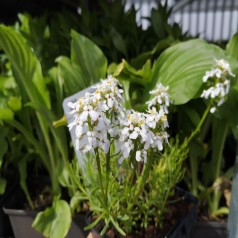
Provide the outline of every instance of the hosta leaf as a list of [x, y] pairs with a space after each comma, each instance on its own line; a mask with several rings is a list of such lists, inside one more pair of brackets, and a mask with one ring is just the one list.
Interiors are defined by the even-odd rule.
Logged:
[[57, 60], [59, 68], [59, 73], [60, 77], [62, 77], [66, 96], [69, 96], [79, 91], [80, 91], [89, 86], [90, 82], [86, 77], [85, 79], [81, 66], [73, 62], [68, 58], [63, 56], [62, 56], [57, 59]]
[[151, 82], [147, 89], [147, 93], [159, 82], [165, 85], [169, 85], [169, 92], [172, 100], [174, 104], [183, 104], [192, 99], [196, 97], [202, 85], [202, 78], [206, 71], [210, 69], [213, 64], [215, 58], [219, 59], [223, 58], [227, 60], [231, 60], [225, 54], [224, 50], [215, 45], [209, 44], [204, 41], [199, 39], [196, 39], [181, 43], [179, 43], [170, 47], [164, 51], [157, 61], [156, 61], [152, 70]]
[[64, 238], [68, 232], [69, 229], [72, 221], [70, 208], [67, 202], [63, 200], [55, 200], [52, 207], [47, 208], [44, 212], [39, 212], [32, 225], [36, 230], [42, 233], [45, 237], [56, 238]]
[[95, 44], [90, 40], [74, 31], [72, 31], [71, 34], [72, 38], [71, 49], [71, 60], [79, 66], [81, 67], [81, 70], [83, 74], [84, 79], [86, 82], [89, 81], [91, 85], [92, 84], [99, 81], [100, 79], [105, 78], [107, 69], [107, 60], [103, 53], [96, 44]]
[[5, 53], [10, 60], [17, 83], [21, 90], [21, 94], [28, 95], [29, 99], [34, 102], [38, 104], [42, 104], [50, 108], [49, 94], [46, 89], [44, 79], [42, 75], [40, 63], [34, 54], [32, 50], [26, 43], [23, 37], [20, 33], [9, 27], [3, 26], [5, 25], [0, 25], [0, 47]]

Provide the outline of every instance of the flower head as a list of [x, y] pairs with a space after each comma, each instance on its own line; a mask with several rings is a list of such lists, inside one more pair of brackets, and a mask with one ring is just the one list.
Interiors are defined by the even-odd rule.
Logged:
[[70, 129], [75, 128], [75, 132], [76, 138], [75, 145], [76, 149], [81, 151], [84, 154], [97, 148], [101, 148], [104, 152], [104, 153], [108, 153], [110, 144], [110, 134], [113, 134], [113, 128], [117, 122], [113, 117], [114, 111], [120, 111], [121, 115], [125, 111], [121, 104], [122, 98], [122, 94], [123, 90], [118, 88], [119, 82], [113, 77], [109, 76], [106, 80], [102, 80], [101, 83], [94, 87], [95, 91], [92, 93], [86, 93], [84, 97], [80, 97], [77, 102], [73, 103], [71, 102], [67, 105], [72, 109], [71, 112], [73, 114], [74, 120], [68, 126]]
[[212, 99], [213, 101], [214, 106], [211, 108], [210, 112], [213, 113], [215, 112], [217, 107], [223, 104], [229, 92], [230, 86], [230, 81], [227, 77], [233, 77], [235, 76], [231, 71], [229, 63], [223, 59], [217, 60], [216, 58], [214, 66], [210, 71], [207, 71], [203, 77], [203, 82], [206, 84], [207, 88], [202, 92], [201, 97], [207, 99]]
[[121, 131], [118, 143], [122, 153], [122, 158], [119, 160], [122, 161], [130, 156], [130, 154], [136, 154], [136, 160], [146, 162], [149, 149], [154, 149], [158, 151], [162, 151], [164, 141], [167, 141], [168, 136], [164, 129], [168, 125], [164, 126], [164, 114], [159, 114], [154, 108], [146, 113], [136, 112], [132, 110], [127, 110], [125, 117], [121, 119]]
[[147, 102], [149, 110], [152, 107], [159, 107], [160, 110], [163, 110], [164, 113], [168, 114], [168, 107], [170, 103], [168, 91], [169, 87], [168, 86], [164, 87], [161, 83], [157, 84], [155, 89], [151, 91], [150, 92], [151, 96], [152, 94], [153, 96], [151, 100]]

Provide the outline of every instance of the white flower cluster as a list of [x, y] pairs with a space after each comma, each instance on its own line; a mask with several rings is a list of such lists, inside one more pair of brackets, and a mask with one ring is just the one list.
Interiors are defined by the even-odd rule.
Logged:
[[104, 152], [104, 153], [108, 153], [110, 144], [110, 135], [112, 135], [115, 130], [112, 129], [112, 123], [114, 127], [116, 122], [113, 118], [113, 111], [121, 112], [125, 111], [121, 104], [122, 98], [122, 94], [123, 90], [118, 88], [119, 82], [110, 76], [106, 80], [102, 80], [102, 83], [97, 85], [94, 93], [86, 93], [84, 97], [79, 98], [77, 102], [73, 103], [72, 102], [68, 103], [68, 107], [70, 107], [74, 118], [74, 121], [69, 124], [68, 126], [70, 130], [75, 126], [76, 144], [76, 150], [80, 150], [84, 154], [97, 148], [101, 148]]
[[234, 77], [235, 76], [231, 71], [229, 63], [223, 59], [219, 60], [215, 60], [215, 67], [211, 70], [206, 72], [204, 76], [203, 77], [203, 82], [206, 83], [209, 88], [203, 91], [201, 95], [202, 98], [209, 99], [209, 98], [213, 99], [214, 104], [215, 104], [210, 110], [211, 114], [215, 112], [217, 107], [224, 103], [225, 100], [230, 88], [230, 80], [227, 78], [230, 76]]
[[125, 159], [133, 155], [137, 161], [147, 162], [148, 149], [160, 151], [162, 150], [164, 141], [168, 141], [168, 135], [165, 130], [168, 126], [167, 117], [168, 112], [167, 107], [169, 104], [167, 92], [160, 86], [161, 91], [156, 93], [156, 99], [161, 107], [158, 113], [155, 107], [151, 107], [156, 103], [155, 99], [149, 103], [148, 111], [146, 113], [136, 112], [133, 110], [126, 110], [122, 105], [122, 94], [123, 90], [118, 87], [119, 83], [116, 79], [109, 76], [106, 80], [102, 80], [100, 84], [96, 85], [94, 93], [86, 93], [84, 97], [79, 98], [77, 102], [73, 103], [72, 102], [68, 103], [74, 118], [73, 122], [68, 125], [69, 129], [75, 128], [76, 141], [75, 148], [84, 154], [90, 151], [95, 151], [96, 148], [100, 148], [106, 155], [108, 152], [112, 141], [114, 141], [118, 151], [122, 155], [118, 162], [122, 163], [124, 159]]
[[147, 102], [148, 106], [148, 108], [150, 108], [154, 106], [159, 106], [167, 115], [168, 113], [168, 107], [170, 103], [168, 91], [169, 87], [168, 86], [164, 87], [160, 82], [159, 84], [157, 84], [155, 89], [151, 91], [150, 92], [151, 95], [153, 95], [153, 98], [149, 101]]
[[122, 156], [120, 160], [121, 164], [124, 159], [129, 157], [130, 153], [135, 152], [137, 162], [142, 161], [146, 163], [147, 159], [148, 149], [150, 148], [161, 151], [163, 148], [163, 142], [168, 140], [168, 135], [164, 130], [168, 125], [165, 121], [167, 122], [167, 116], [163, 113], [158, 113], [154, 108], [146, 113], [136, 112], [132, 110], [127, 111], [125, 117], [121, 121], [122, 128], [119, 139], [119, 147], [121, 148]]

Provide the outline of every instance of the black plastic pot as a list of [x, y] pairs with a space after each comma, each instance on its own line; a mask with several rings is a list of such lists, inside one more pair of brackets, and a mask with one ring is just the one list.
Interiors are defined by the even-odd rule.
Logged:
[[227, 228], [227, 224], [226, 222], [222, 222], [204, 221], [198, 221], [192, 231], [191, 236], [193, 238], [203, 238], [207, 237], [212, 238], [226, 238], [228, 237]]
[[[198, 199], [190, 193], [180, 188], [176, 187], [175, 191], [176, 195], [177, 195], [182, 198], [182, 200], [186, 202], [191, 205], [191, 207], [188, 214], [187, 214], [182, 218], [177, 223], [174, 227], [164, 238], [190, 238], [190, 237], [194, 238], [195, 237], [191, 234], [194, 228], [197, 221], [197, 219]], [[90, 238], [96, 238], [100, 237], [99, 233], [96, 229], [92, 229], [92, 232]], [[87, 216], [87, 223], [90, 224], [90, 219], [91, 215], [90, 212]], [[202, 238], [207, 237], [211, 238], [209, 237], [211, 236], [205, 236]], [[106, 234], [103, 238], [107, 238]]]
[[[32, 224], [38, 212], [13, 209], [4, 208], [4, 212], [9, 216], [13, 230], [15, 238], [43, 238], [43, 235], [42, 235], [32, 228]], [[85, 216], [83, 215], [77, 215], [73, 220], [71, 227], [66, 237], [67, 238], [86, 238], [83, 228], [85, 225]]]
[[195, 196], [188, 192], [177, 187], [176, 188], [176, 193], [180, 196], [187, 202], [192, 204], [192, 208], [191, 208], [189, 213], [179, 221], [167, 237], [168, 238], [189, 238], [194, 236], [191, 236], [191, 233], [197, 221], [197, 214], [198, 204], [198, 200]]

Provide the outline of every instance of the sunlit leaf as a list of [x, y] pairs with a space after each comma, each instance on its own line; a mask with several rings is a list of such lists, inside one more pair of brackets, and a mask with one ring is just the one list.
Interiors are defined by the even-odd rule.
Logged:
[[215, 58], [219, 59], [224, 58], [230, 62], [232, 60], [226, 56], [224, 50], [215, 45], [209, 44], [204, 41], [199, 39], [194, 39], [196, 40], [192, 40], [174, 45], [165, 50], [154, 65], [152, 71], [151, 82], [147, 88], [147, 92], [151, 90], [158, 82], [169, 86], [169, 93], [174, 104], [183, 104], [192, 99], [196, 97], [198, 93], [201, 89], [202, 83], [202, 78], [206, 71], [212, 67]]

